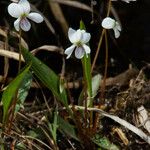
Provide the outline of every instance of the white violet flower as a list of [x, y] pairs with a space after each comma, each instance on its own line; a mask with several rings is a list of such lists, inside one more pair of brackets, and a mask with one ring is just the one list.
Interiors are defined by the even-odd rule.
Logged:
[[67, 55], [67, 59], [70, 58], [70, 57], [74, 50], [75, 50], [75, 57], [79, 59], [83, 58], [84, 55], [86, 54], [86, 55], [90, 53], [91, 51], [89, 46], [85, 44], [88, 43], [91, 37], [90, 33], [88, 33], [84, 30], [78, 29], [79, 30], [75, 30], [71, 28], [70, 27], [68, 31], [68, 35], [70, 42], [73, 44], [70, 47], [65, 50], [65, 54]]
[[8, 7], [8, 13], [13, 17], [18, 19], [14, 22], [14, 26], [17, 31], [21, 30], [20, 29], [20, 28], [25, 31], [29, 31], [31, 27], [31, 25], [29, 21], [27, 20], [30, 19], [35, 22], [37, 23], [41, 23], [43, 21], [43, 17], [38, 13], [32, 12], [31, 14], [30, 11], [31, 10], [29, 2], [26, 0], [21, 0], [17, 3], [11, 3]]
[[[137, 1], [135, 0], [121, 0], [127, 3], [130, 3], [132, 1]], [[111, 0], [114, 1], [118, 1], [116, 0]]]
[[109, 17], [105, 17], [107, 18], [103, 19], [102, 24], [101, 24], [103, 28], [108, 29], [113, 29], [114, 30], [115, 38], [118, 38], [120, 35], [121, 27], [118, 22], [113, 19]]

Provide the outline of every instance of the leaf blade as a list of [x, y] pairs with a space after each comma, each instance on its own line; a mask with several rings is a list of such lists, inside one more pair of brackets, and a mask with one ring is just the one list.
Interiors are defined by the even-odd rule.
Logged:
[[51, 69], [41, 61], [37, 58], [32, 55], [26, 48], [22, 47], [21, 52], [22, 50], [22, 54], [26, 62], [27, 63], [31, 63], [31, 68], [34, 72], [37, 77], [38, 78], [39, 78], [44, 85], [51, 90], [53, 94], [63, 105], [69, 109], [68, 105], [67, 98], [66, 90], [63, 90], [62, 93], [60, 93], [59, 88], [59, 78], [52, 69]]
[[14, 97], [14, 96], [18, 90], [20, 85], [21, 85], [22, 82], [24, 77], [25, 77], [29, 70], [30, 66], [30, 65], [26, 67], [15, 79], [11, 82], [3, 93], [2, 97], [3, 109], [3, 123], [5, 122], [8, 116], [8, 114], [9, 108], [11, 104]]

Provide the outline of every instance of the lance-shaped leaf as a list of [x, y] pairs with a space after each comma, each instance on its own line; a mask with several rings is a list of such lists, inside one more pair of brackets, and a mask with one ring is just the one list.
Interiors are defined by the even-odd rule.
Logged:
[[31, 86], [32, 80], [32, 73], [30, 72], [28, 72], [24, 78], [21, 84], [19, 89], [18, 90], [18, 95], [17, 96], [18, 100], [16, 106], [15, 112], [18, 112], [21, 107], [23, 107], [24, 102], [28, 94], [29, 90]]
[[65, 133], [69, 136], [73, 138], [78, 141], [79, 141], [79, 140], [76, 133], [75, 126], [72, 125], [61, 117], [59, 115], [58, 117], [58, 123], [59, 129]]
[[23, 81], [25, 76], [26, 76], [29, 70], [30, 66], [27, 66], [12, 82], [8, 85], [2, 96], [3, 110], [3, 122], [4, 124], [7, 119], [9, 114], [8, 111], [9, 113], [9, 109], [12, 103], [13, 99], [17, 93], [19, 88]]
[[39, 78], [44, 85], [51, 90], [53, 94], [63, 105], [69, 109], [68, 105], [67, 98], [66, 90], [64, 90], [61, 92], [60, 93], [59, 86], [59, 78], [52, 69], [51, 69], [41, 61], [30, 53], [26, 48], [22, 47], [21, 52], [22, 50], [22, 54], [27, 64], [30, 63], [31, 63], [31, 68], [34, 73], [37, 77], [38, 78]]

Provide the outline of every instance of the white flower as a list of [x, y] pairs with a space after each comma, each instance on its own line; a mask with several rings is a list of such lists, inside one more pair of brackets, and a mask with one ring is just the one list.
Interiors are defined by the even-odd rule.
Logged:
[[121, 0], [127, 3], [131, 2], [132, 1], [137, 1], [135, 0]]
[[[132, 1], [137, 1], [135, 0], [121, 0], [127, 3], [130, 3]], [[111, 0], [114, 1], [118, 1], [116, 0]]]
[[70, 27], [68, 31], [68, 35], [70, 42], [73, 44], [70, 47], [65, 50], [65, 54], [67, 55], [67, 60], [70, 57], [74, 50], [75, 50], [75, 57], [79, 59], [81, 59], [84, 55], [85, 53], [86, 55], [89, 54], [91, 52], [90, 47], [87, 45], [85, 44], [88, 43], [91, 37], [90, 33], [88, 33], [84, 30], [79, 30], [81, 29], [75, 30], [71, 28]]
[[41, 23], [43, 21], [43, 17], [38, 13], [32, 12], [34, 13], [30, 13], [30, 5], [28, 1], [26, 0], [21, 0], [17, 3], [11, 3], [8, 7], [8, 13], [13, 17], [18, 19], [14, 22], [14, 26], [17, 31], [21, 30], [20, 29], [20, 28], [25, 31], [29, 31], [31, 27], [31, 25], [29, 21], [27, 20], [30, 19], [35, 22], [37, 23]]
[[131, 1], [137, 1], [135, 0], [121, 0], [127, 3], [129, 3]]
[[115, 34], [115, 38], [118, 38], [120, 35], [121, 27], [118, 22], [113, 19], [109, 17], [105, 17], [107, 18], [103, 19], [102, 24], [101, 24], [103, 28], [108, 29], [113, 29]]

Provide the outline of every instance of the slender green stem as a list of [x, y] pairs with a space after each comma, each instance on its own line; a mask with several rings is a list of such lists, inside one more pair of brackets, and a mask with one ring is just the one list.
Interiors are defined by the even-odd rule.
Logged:
[[[91, 61], [90, 54], [86, 55], [84, 55], [83, 59], [82, 57], [82, 62], [83, 70], [84, 78], [86, 85], [84, 89], [85, 89], [85, 93], [87, 93], [87, 97], [88, 103], [86, 105], [90, 107], [94, 106], [93, 105], [93, 101], [92, 98], [93, 100], [92, 96], [93, 98], [92, 93], [92, 82], [91, 67]], [[85, 26], [83, 22], [84, 21], [80, 21], [80, 29], [85, 30], [86, 30]]]
[[[91, 69], [91, 65], [90, 56], [89, 54], [87, 58], [86, 54], [82, 60], [82, 63], [84, 76], [85, 84], [86, 84], [85, 87], [85, 99], [86, 97], [85, 104], [85, 124], [88, 124], [87, 119], [88, 121], [87, 108], [89, 107], [93, 107], [93, 101], [92, 86], [92, 82]], [[89, 121], [90, 119], [89, 128], [92, 128], [93, 122], [93, 112], [90, 112], [90, 116]]]
[[19, 59], [18, 72], [19, 74], [21, 67], [21, 33], [22, 33], [20, 28], [19, 33]]
[[92, 107], [93, 106], [92, 97], [92, 83], [91, 68], [90, 56], [89, 54], [87, 59], [87, 56], [84, 56], [82, 63], [83, 67], [84, 75], [87, 89], [88, 93], [87, 96], [89, 97], [87, 97], [89, 101], [89, 107]]
[[[82, 58], [82, 60], [83, 73], [85, 84], [85, 85], [83, 89], [84, 90], [85, 98], [84, 97], [85, 101], [85, 125], [87, 126], [88, 124], [87, 119], [88, 121], [88, 116], [87, 107], [93, 107], [93, 103], [92, 88], [92, 82], [91, 67], [91, 61], [90, 54], [86, 55]], [[90, 116], [90, 117], [89, 120], [90, 118], [89, 128], [91, 128], [93, 121], [93, 114], [91, 111]], [[86, 29], [84, 24], [83, 21], [80, 21], [80, 29], [84, 29], [84, 30]]]

